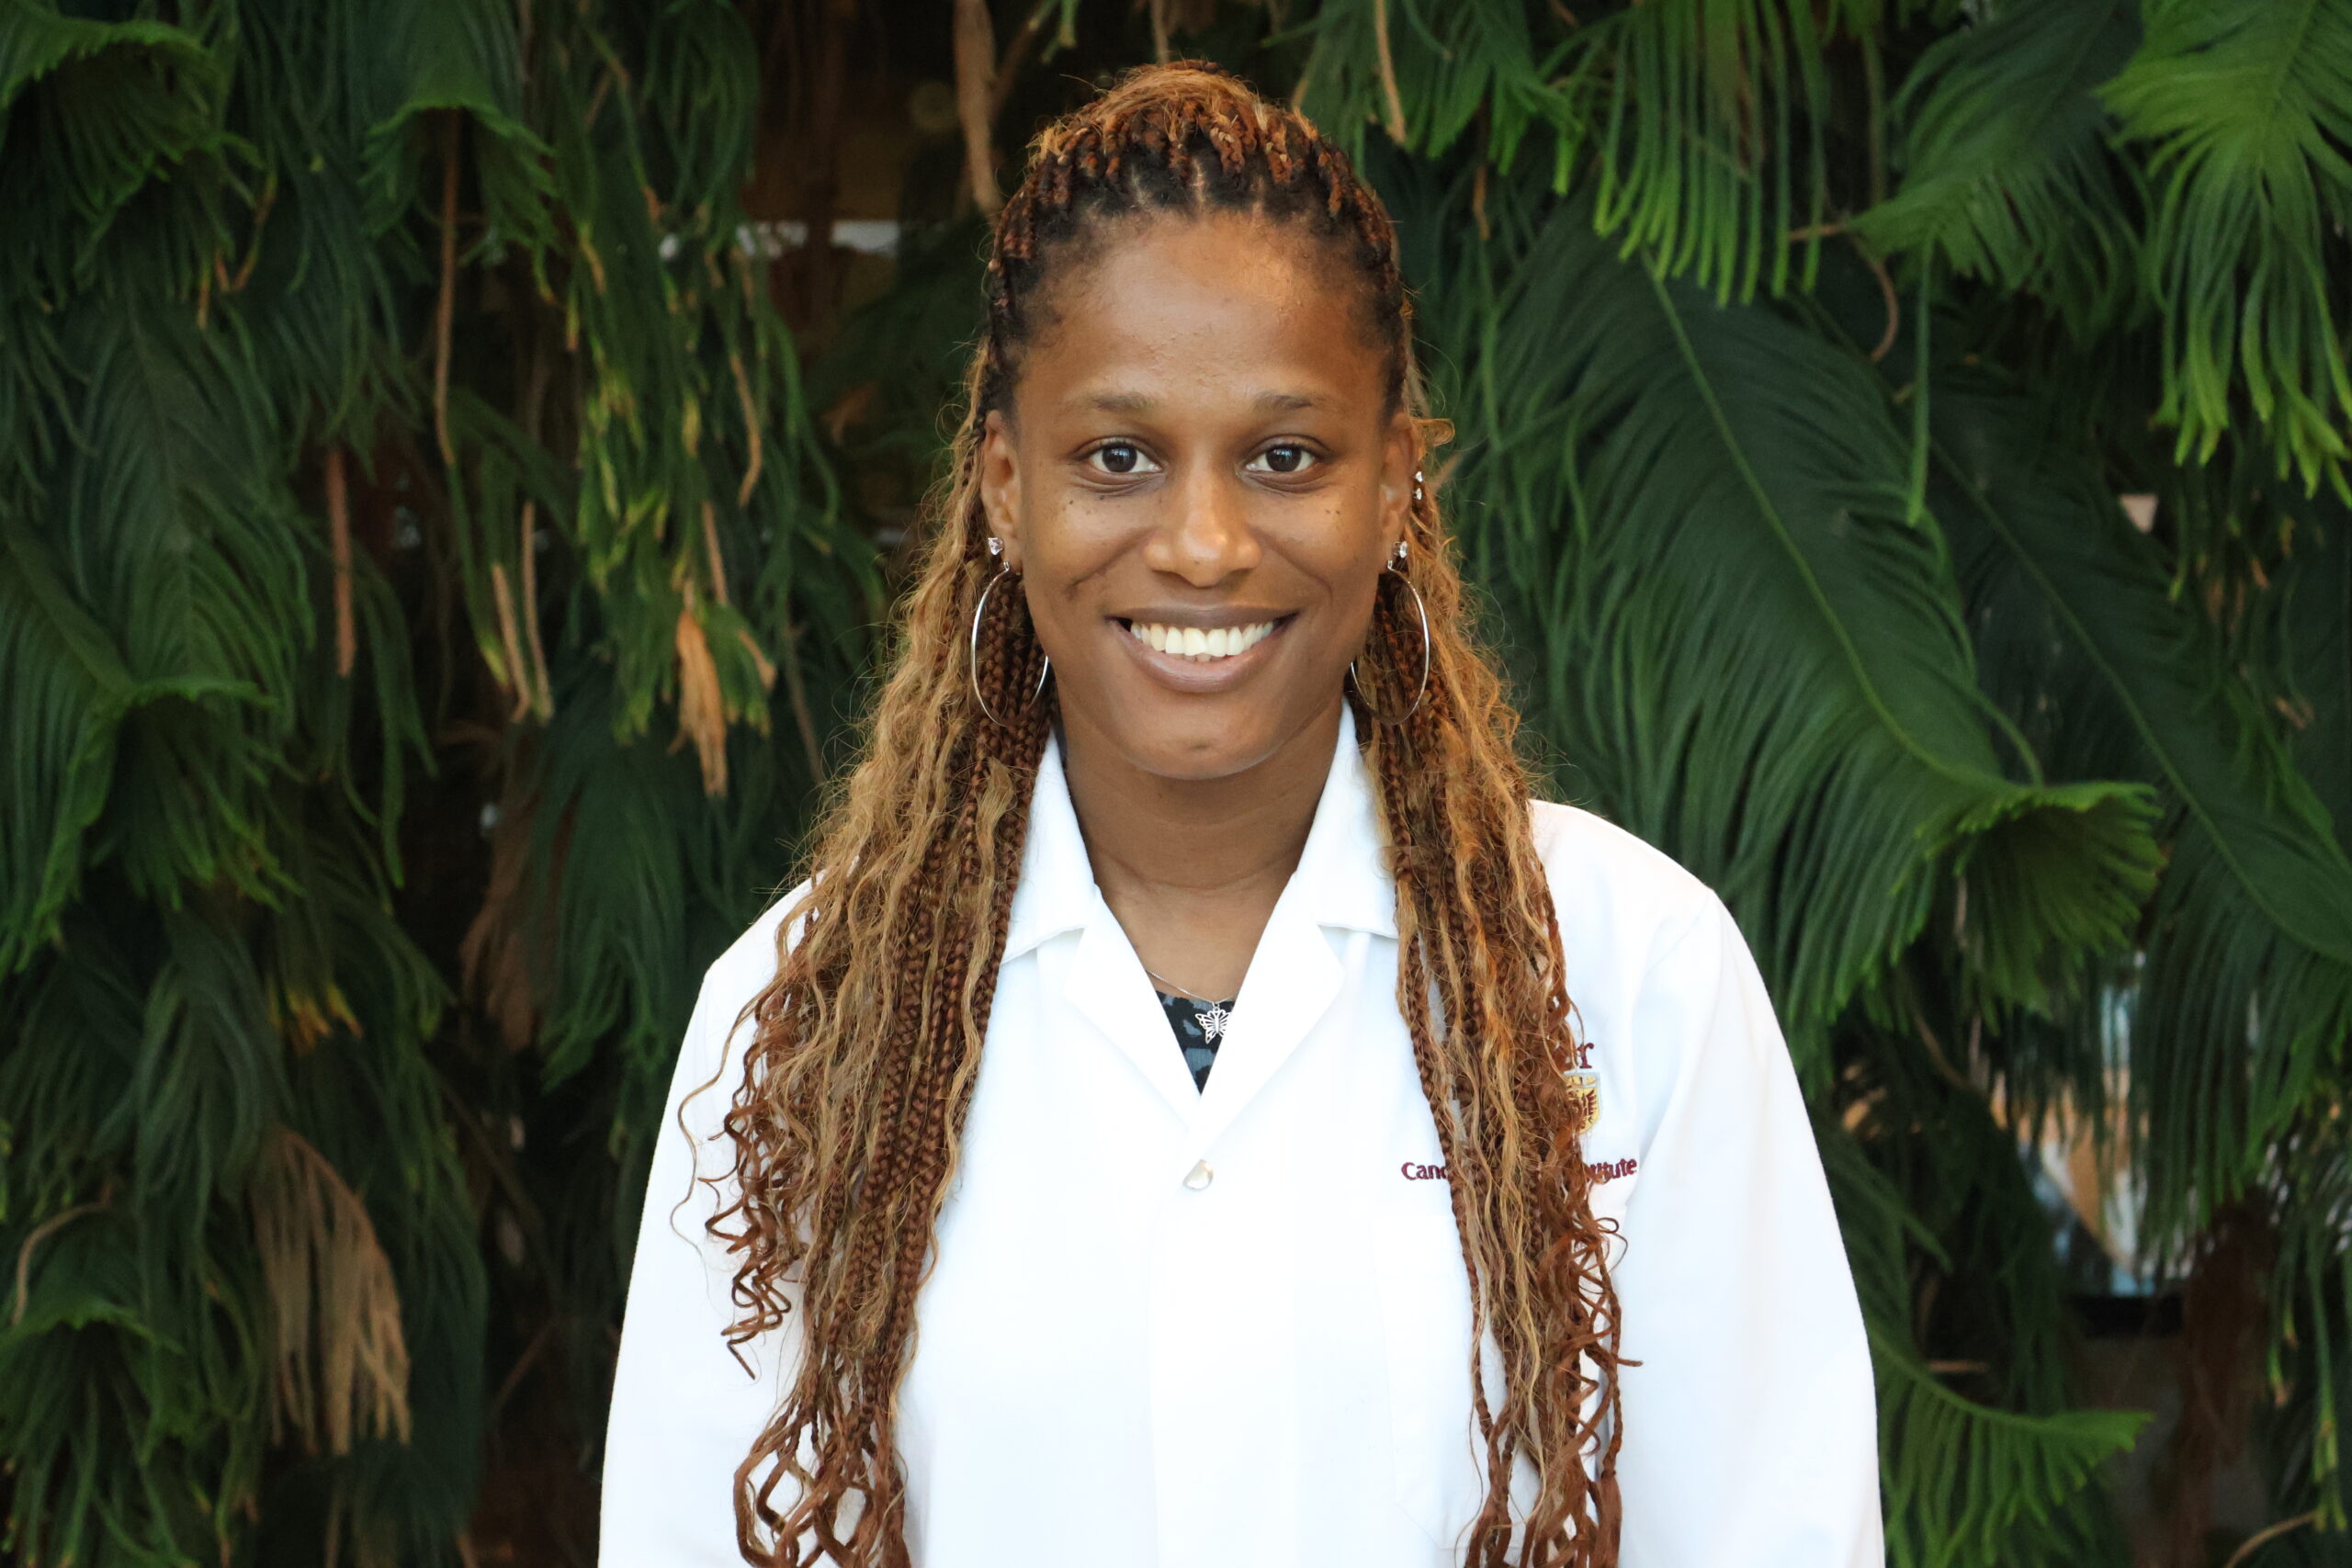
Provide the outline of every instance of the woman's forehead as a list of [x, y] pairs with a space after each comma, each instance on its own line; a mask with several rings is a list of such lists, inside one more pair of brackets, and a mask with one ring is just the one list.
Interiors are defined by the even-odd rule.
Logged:
[[1343, 410], [1380, 400], [1385, 389], [1383, 352], [1364, 328], [1365, 288], [1311, 230], [1237, 212], [1128, 220], [1052, 279], [1052, 308], [1023, 357], [1023, 403], [1061, 413], [1150, 413], [1177, 402], [1210, 397], [1267, 413], [1316, 409]]

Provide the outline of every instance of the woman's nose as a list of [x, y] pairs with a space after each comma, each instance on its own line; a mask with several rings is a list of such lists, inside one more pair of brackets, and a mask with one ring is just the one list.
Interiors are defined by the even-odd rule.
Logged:
[[1256, 565], [1262, 551], [1250, 526], [1245, 481], [1216, 464], [1191, 464], [1165, 492], [1168, 512], [1145, 546], [1146, 563], [1155, 570], [1179, 576], [1196, 587], [1208, 587]]

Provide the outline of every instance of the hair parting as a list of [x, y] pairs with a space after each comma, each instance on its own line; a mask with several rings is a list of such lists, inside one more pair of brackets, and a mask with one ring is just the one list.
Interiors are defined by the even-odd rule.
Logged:
[[[754, 1033], [726, 1120], [735, 1190], [709, 1226], [737, 1258], [730, 1343], [741, 1347], [796, 1318], [801, 1351], [776, 1411], [736, 1473], [738, 1541], [746, 1562], [775, 1567], [910, 1568], [894, 1418], [936, 1222], [950, 1184], [989, 1021], [1055, 688], [1032, 702], [1046, 666], [1017, 592], [991, 594], [970, 671], [967, 629], [995, 571], [978, 499], [978, 450], [986, 414], [1011, 406], [1022, 351], [1050, 315], [1049, 282], [1138, 215], [1239, 209], [1306, 231], [1355, 278], [1366, 328], [1387, 365], [1385, 415], [1408, 410], [1423, 453], [1452, 435], [1449, 423], [1427, 415], [1393, 228], [1377, 197], [1311, 125], [1217, 67], [1192, 61], [1144, 67], [1036, 137], [1026, 178], [998, 215], [987, 273], [988, 329], [967, 371], [964, 417], [927, 511], [932, 531], [856, 766], [835, 782], [809, 853], [808, 894], [779, 931], [776, 973], [748, 1010]], [[1467, 1356], [1488, 1488], [1464, 1549], [1473, 1568], [1614, 1568], [1618, 1543], [1616, 1309], [1561, 1053], [1575, 1029], [1556, 918], [1532, 838], [1514, 715], [1471, 631], [1432, 485], [1409, 511], [1410, 572], [1427, 615], [1427, 689], [1407, 713], [1424, 657], [1422, 621], [1403, 581], [1384, 571], [1354, 698], [1396, 877], [1399, 1005], [1439, 1132], [1476, 1325]], [[1481, 1374], [1481, 1338], [1492, 1342], [1497, 1401]]]

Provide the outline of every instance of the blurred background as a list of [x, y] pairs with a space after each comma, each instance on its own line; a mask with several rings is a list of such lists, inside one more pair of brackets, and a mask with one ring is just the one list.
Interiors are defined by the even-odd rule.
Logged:
[[609, 1368], [657, 1112], [704, 965], [786, 885], [813, 792], [842, 761], [978, 327], [986, 231], [1035, 127], [1139, 61], [1209, 57], [1302, 106], [1377, 184], [1398, 223], [1434, 392], [1460, 432], [1433, 470], [1551, 791], [1643, 833], [1723, 892], [1763, 964], [1818, 1122], [1876, 1352], [1894, 1563], [2263, 1568], [2352, 1562], [2340, 1426], [2352, 1393], [2352, 875], [2341, 826], [2352, 818], [2352, 0], [0, 0], [0, 1555], [29, 1564], [590, 1564]]

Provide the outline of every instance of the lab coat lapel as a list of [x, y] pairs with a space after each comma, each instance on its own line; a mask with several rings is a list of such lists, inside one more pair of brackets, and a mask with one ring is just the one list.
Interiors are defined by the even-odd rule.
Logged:
[[1055, 935], [1088, 925], [1100, 897], [1067, 784], [1057, 728], [1045, 744], [1032, 792], [1021, 868], [1009, 916], [1003, 963], [1011, 963]]
[[1382, 831], [1367, 771], [1356, 742], [1353, 715], [1344, 705], [1332, 762], [1299, 863], [1278, 899], [1250, 964], [1200, 1104], [1195, 1141], [1205, 1146], [1265, 1088], [1324, 1019], [1341, 992], [1348, 971], [1334, 942], [1346, 940], [1327, 926], [1394, 936], [1394, 883], [1384, 869]]
[[1073, 929], [1080, 933], [1074, 946], [1055, 948], [1045, 972], [1063, 966], [1058, 993], [1064, 1002], [1110, 1041], [1179, 1119], [1188, 1122], [1196, 1112], [1199, 1095], [1147, 976], [1123, 929], [1100, 895], [1069, 792], [1057, 733], [1045, 748], [1033, 794], [1021, 875], [1008, 920], [1007, 963]]
[[1189, 1123], [1198, 1111], [1200, 1096], [1149, 979], [1124, 930], [1097, 892], [1095, 913], [1080, 938], [1065, 980], [1064, 995], [1069, 1003], [1114, 1042], [1180, 1121]]
[[1114, 1044], [1176, 1117], [1193, 1126], [1196, 1145], [1209, 1142], [1260, 1092], [1331, 1010], [1347, 975], [1328, 926], [1394, 938], [1394, 884], [1384, 865], [1385, 837], [1351, 712], [1343, 706], [1333, 759], [1298, 865], [1279, 897], [1251, 960], [1204, 1092], [1196, 1089], [1134, 948], [1094, 882], [1055, 738], [1046, 748], [1033, 799], [1022, 874], [1009, 919], [1007, 961], [1073, 929], [1080, 933], [1062, 977], [1061, 998]]
[[1270, 917], [1235, 1003], [1204, 1090], [1197, 1092], [1196, 1142], [1204, 1147], [1257, 1096], [1329, 1011], [1340, 988], [1344, 968], [1303, 897], [1304, 884], [1295, 875]]

